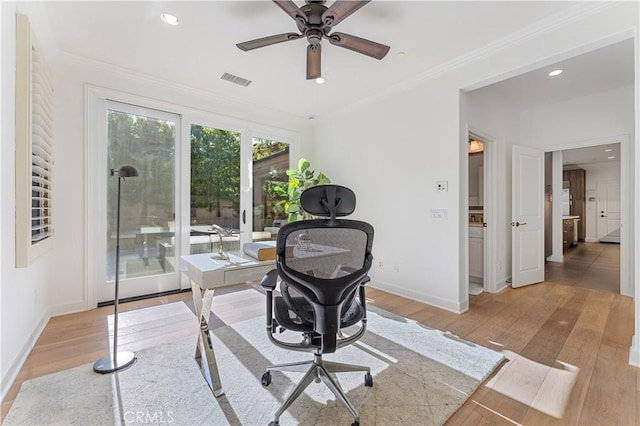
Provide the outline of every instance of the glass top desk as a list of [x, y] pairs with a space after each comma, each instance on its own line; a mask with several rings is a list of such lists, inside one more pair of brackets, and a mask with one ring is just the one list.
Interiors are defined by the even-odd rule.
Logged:
[[212, 259], [212, 253], [197, 254], [193, 255], [181, 256], [180, 261], [180, 267], [190, 280], [195, 308], [195, 313], [200, 322], [200, 331], [195, 353], [195, 358], [205, 379], [216, 397], [223, 395], [224, 391], [221, 384], [212, 341], [209, 335], [209, 320], [214, 290], [218, 288], [260, 279], [269, 271], [275, 268], [275, 260], [259, 261], [240, 252], [229, 252], [230, 261]]

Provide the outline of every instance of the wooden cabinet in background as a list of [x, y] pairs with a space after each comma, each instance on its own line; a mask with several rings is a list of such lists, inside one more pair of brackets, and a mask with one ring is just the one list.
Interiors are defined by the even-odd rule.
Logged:
[[586, 212], [585, 180], [585, 170], [582, 169], [563, 170], [563, 182], [569, 182], [570, 196], [571, 194], [570, 213], [571, 216], [579, 216], [581, 220], [577, 223], [578, 231], [578, 241], [584, 241], [586, 232], [585, 228], [586, 224], [586, 220], [585, 216]]

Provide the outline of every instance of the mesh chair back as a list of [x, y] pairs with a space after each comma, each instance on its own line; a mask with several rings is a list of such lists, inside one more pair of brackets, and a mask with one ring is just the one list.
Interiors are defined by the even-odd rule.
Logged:
[[312, 309], [302, 318], [313, 323], [313, 331], [322, 336], [322, 353], [333, 353], [336, 348], [336, 336], [341, 324], [341, 318], [350, 305], [359, 286], [364, 283], [372, 263], [371, 249], [373, 238], [373, 227], [365, 222], [346, 220], [340, 220], [331, 224], [331, 220], [320, 219], [295, 222], [283, 226], [278, 234], [277, 247], [277, 269], [284, 286], [289, 286], [304, 297]]

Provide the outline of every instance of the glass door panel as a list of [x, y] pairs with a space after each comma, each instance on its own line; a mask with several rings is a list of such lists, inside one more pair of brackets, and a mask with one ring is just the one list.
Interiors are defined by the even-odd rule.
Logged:
[[253, 138], [252, 145], [253, 179], [253, 230], [252, 237], [253, 241], [268, 240], [275, 240], [279, 227], [286, 222], [287, 218], [281, 202], [282, 200], [273, 188], [280, 187], [286, 191], [288, 179], [286, 172], [289, 167], [289, 144], [267, 139]]
[[[221, 240], [225, 251], [240, 250], [240, 183], [241, 133], [192, 124], [190, 136], [191, 142], [190, 231], [190, 254], [218, 252]], [[221, 235], [214, 229], [214, 225], [223, 228], [225, 232]]]
[[[175, 157], [177, 117], [158, 111], [148, 110], [123, 104], [109, 103], [106, 110], [107, 130], [107, 191], [106, 280], [109, 285], [115, 278], [115, 261], [117, 229], [118, 178], [110, 174], [111, 169], [117, 170], [124, 165], [131, 165], [137, 169], [139, 176], [122, 179], [120, 203], [120, 263], [121, 297], [131, 297], [176, 289], [180, 286], [177, 274], [175, 249], [176, 161]], [[112, 289], [108, 288], [99, 295], [100, 300], [113, 300]], [[165, 275], [164, 279], [158, 279], [158, 275]]]

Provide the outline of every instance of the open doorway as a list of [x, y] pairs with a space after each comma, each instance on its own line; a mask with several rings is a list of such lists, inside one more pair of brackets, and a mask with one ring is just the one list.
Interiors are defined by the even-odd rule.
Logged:
[[496, 282], [495, 253], [495, 233], [490, 232], [497, 222], [495, 205], [495, 196], [496, 162], [493, 137], [476, 128], [468, 126], [466, 144], [467, 198], [466, 208], [467, 214], [466, 222], [467, 232], [467, 254], [468, 258], [467, 293], [471, 295], [477, 295], [483, 292], [498, 292]]
[[[563, 165], [553, 170], [558, 176], [548, 173], [545, 188], [553, 188], [556, 192], [560, 190], [562, 194], [550, 197], [545, 194], [545, 204], [560, 203], [561, 216], [549, 214], [552, 226], [545, 228], [545, 253], [547, 261], [545, 265], [545, 281], [616, 293], [625, 293], [620, 284], [624, 282], [621, 266], [621, 237], [620, 228], [623, 207], [628, 203], [620, 188], [627, 185], [620, 160], [622, 156], [623, 144], [619, 142], [603, 141], [602, 144], [547, 153], [547, 158], [554, 156]], [[553, 238], [561, 239], [561, 243], [551, 244]]]
[[468, 240], [469, 260], [469, 295], [480, 295], [484, 290], [484, 229], [485, 225], [484, 218], [484, 161], [485, 143], [477, 136], [470, 134], [467, 149], [468, 154], [469, 222], [469, 236]]

